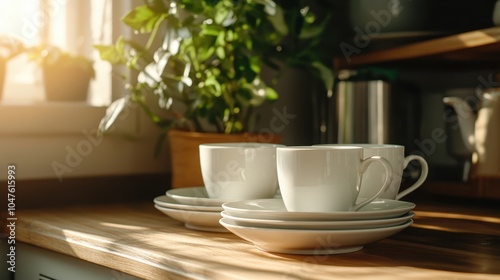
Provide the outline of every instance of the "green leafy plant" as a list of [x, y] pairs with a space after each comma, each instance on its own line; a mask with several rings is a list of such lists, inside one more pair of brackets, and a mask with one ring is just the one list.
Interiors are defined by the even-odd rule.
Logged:
[[[102, 132], [107, 131], [125, 107], [132, 102], [140, 105], [155, 124], [165, 131], [173, 127], [203, 132], [207, 123], [211, 125], [209, 130], [227, 134], [251, 131], [254, 108], [278, 98], [278, 93], [261, 79], [262, 66], [267, 65], [278, 70], [287, 67], [301, 67], [308, 70], [322, 81], [327, 89], [333, 88], [333, 77], [330, 58], [322, 55], [320, 43], [329, 18], [319, 21], [309, 8], [308, 1], [236, 0], [148, 0], [123, 17], [122, 21], [136, 33], [146, 34], [147, 39], [142, 42], [121, 37], [112, 45], [96, 45], [102, 59], [116, 65], [125, 65], [130, 71], [131, 75], [125, 77], [128, 94], [112, 103], [98, 128]], [[158, 101], [159, 107], [168, 111], [167, 117], [163, 117], [150, 107], [147, 99], [153, 95]]]

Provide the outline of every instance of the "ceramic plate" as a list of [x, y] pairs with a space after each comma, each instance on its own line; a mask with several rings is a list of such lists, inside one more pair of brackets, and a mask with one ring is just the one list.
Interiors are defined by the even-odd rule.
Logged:
[[181, 188], [171, 189], [166, 192], [167, 197], [168, 196], [177, 202], [183, 204], [203, 206], [221, 206], [223, 203], [231, 201], [226, 199], [217, 199], [209, 198], [205, 187], [189, 187], [185, 188]]
[[310, 229], [321, 230], [325, 229], [329, 230], [359, 229], [364, 229], [386, 227], [401, 225], [414, 217], [414, 212], [409, 212], [400, 217], [385, 219], [364, 220], [354, 221], [289, 221], [276, 219], [259, 219], [236, 217], [231, 215], [224, 210], [221, 214], [221, 216], [233, 221], [235, 225], [247, 227], [262, 227], [267, 228], [290, 229]]
[[258, 219], [297, 221], [337, 221], [358, 220], [383, 219], [399, 217], [405, 214], [415, 207], [415, 204], [403, 201], [384, 199], [377, 199], [356, 212], [288, 212], [282, 199], [260, 199], [258, 200], [247, 200], [224, 203], [222, 206], [227, 214], [236, 217]]
[[209, 206], [195, 205], [183, 204], [168, 196], [165, 195], [154, 198], [154, 203], [160, 206], [170, 208], [186, 210], [201, 211], [219, 212], [223, 210], [222, 206], [221, 205], [215, 206]]
[[362, 249], [364, 245], [381, 240], [397, 233], [411, 225], [413, 221], [410, 220], [403, 224], [397, 226], [369, 229], [347, 230], [315, 230], [281, 229], [239, 226], [232, 220], [223, 217], [220, 221], [221, 224], [236, 235], [252, 243], [261, 250], [275, 253], [298, 254], [338, 254], [354, 252]]
[[216, 232], [228, 232], [219, 222], [221, 218], [220, 212], [191, 211], [187, 210], [174, 209], [160, 206], [155, 204], [155, 208], [172, 218], [179, 221], [184, 223], [185, 227], [196, 230]]

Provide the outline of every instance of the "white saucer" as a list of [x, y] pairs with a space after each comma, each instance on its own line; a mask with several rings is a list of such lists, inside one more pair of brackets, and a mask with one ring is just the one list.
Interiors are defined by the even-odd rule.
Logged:
[[163, 196], [159, 196], [154, 199], [154, 203], [160, 206], [164, 207], [184, 210], [201, 211], [219, 212], [223, 210], [223, 209], [221, 205], [215, 206], [207, 206], [195, 205], [183, 204], [168, 196], [164, 195]]
[[160, 206], [155, 204], [155, 208], [172, 218], [179, 221], [184, 223], [185, 227], [196, 230], [215, 232], [227, 232], [226, 228], [220, 225], [219, 221], [221, 218], [220, 212], [193, 211], [176, 209], [168, 208]]
[[298, 254], [305, 254], [309, 255], [316, 254], [338, 254], [354, 252], [362, 249], [364, 245], [381, 240], [395, 234], [411, 225], [414, 221], [410, 220], [403, 224], [392, 227], [386, 227], [370, 229], [348, 230], [306, 230], [278, 229], [254, 227], [245, 227], [236, 225], [234, 221], [226, 218], [221, 218], [220, 223], [229, 230], [238, 236], [252, 243], [261, 250], [275, 253]]
[[246, 227], [257, 227], [283, 229], [293, 229], [332, 230], [360, 229], [364, 229], [386, 227], [401, 225], [414, 217], [414, 212], [409, 212], [400, 217], [384, 219], [365, 220], [343, 221], [290, 221], [278, 219], [256, 219], [233, 216], [225, 211], [222, 211], [221, 216], [233, 221], [235, 225]]
[[246, 218], [275, 220], [298, 221], [336, 221], [380, 219], [399, 217], [408, 212], [415, 207], [414, 203], [402, 201], [385, 199], [377, 199], [356, 212], [288, 212], [282, 199], [259, 199], [257, 200], [248, 200], [229, 202], [223, 204], [224, 211], [231, 216]]
[[205, 187], [188, 187], [184, 188], [169, 189], [165, 194], [170, 197], [177, 202], [182, 204], [204, 206], [221, 206], [223, 203], [231, 201], [227, 199], [219, 199], [209, 198]]

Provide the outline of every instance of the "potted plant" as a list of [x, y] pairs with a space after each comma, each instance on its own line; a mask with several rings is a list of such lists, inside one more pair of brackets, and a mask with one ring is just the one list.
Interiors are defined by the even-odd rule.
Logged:
[[2, 99], [3, 93], [4, 84], [6, 73], [7, 67], [7, 62], [11, 59], [24, 51], [24, 44], [18, 39], [10, 36], [4, 35], [0, 35], [0, 100]]
[[[116, 120], [120, 112], [130, 103], [138, 104], [163, 132], [169, 132], [173, 169], [180, 167], [181, 171], [173, 170], [173, 187], [197, 185], [201, 182], [197, 147], [199, 143], [210, 142], [245, 141], [259, 139], [251, 134], [255, 123], [254, 108], [278, 98], [277, 92], [262, 80], [261, 69], [265, 64], [277, 69], [290, 66], [305, 67], [322, 80], [327, 88], [331, 89], [333, 82], [332, 69], [328, 66], [332, 61], [318, 55], [319, 40], [327, 20], [318, 23], [304, 1], [287, 1], [275, 2], [271, 0], [199, 0], [179, 0], [175, 1], [149, 0], [144, 5], [136, 7], [123, 18], [123, 22], [136, 32], [147, 34], [147, 39], [143, 43], [121, 37], [111, 46], [95, 46], [100, 52], [101, 58], [114, 64], [127, 66], [132, 74], [126, 78], [128, 94], [112, 103], [98, 129], [105, 133]], [[182, 173], [190, 173], [175, 159], [180, 159], [196, 168], [186, 181], [180, 182], [176, 177]], [[166, 117], [158, 114], [148, 101], [152, 96], [157, 100], [160, 108], [166, 113]], [[171, 147], [179, 143], [196, 145], [195, 149]], [[174, 136], [181, 137], [178, 141]]]
[[29, 59], [38, 62], [42, 69], [45, 93], [47, 101], [87, 101], [88, 91], [91, 79], [95, 78], [95, 72], [92, 61], [84, 56], [73, 54], [63, 51], [58, 47], [47, 45], [40, 45], [28, 49], [28, 55]]

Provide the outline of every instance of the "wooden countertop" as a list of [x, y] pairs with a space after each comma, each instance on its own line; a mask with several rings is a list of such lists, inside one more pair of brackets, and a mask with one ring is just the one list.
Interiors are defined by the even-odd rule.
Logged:
[[331, 279], [500, 279], [500, 209], [495, 202], [482, 201], [470, 202], [458, 199], [453, 204], [436, 198], [432, 201], [417, 202], [415, 221], [411, 227], [387, 239], [366, 246], [363, 250], [353, 253], [340, 255], [314, 256], [275, 254], [260, 251], [251, 244], [230, 233], [212, 233], [191, 230], [155, 209], [152, 202], [101, 206], [83, 206], [55, 209], [38, 209], [18, 211], [16, 232], [18, 241], [49, 249], [121, 271], [141, 278], [154, 279]]

